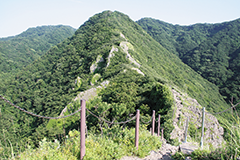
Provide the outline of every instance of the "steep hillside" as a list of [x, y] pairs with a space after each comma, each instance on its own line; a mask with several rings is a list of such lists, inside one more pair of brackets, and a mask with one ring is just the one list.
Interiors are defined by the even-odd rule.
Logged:
[[[218, 93], [218, 88], [205, 80], [198, 74], [191, 69], [187, 65], [183, 64], [179, 58], [168, 51], [160, 45], [153, 40], [152, 37], [142, 30], [142, 28], [135, 23], [131, 23], [127, 24], [129, 20], [126, 16], [120, 19], [118, 16], [115, 16], [114, 19], [119, 21], [116, 23], [117, 29], [122, 30], [122, 34], [127, 38], [128, 42], [134, 46], [134, 49], [128, 51], [141, 65], [140, 70], [144, 73], [150, 76], [155, 78], [162, 83], [166, 83], [170, 85], [174, 85], [177, 86], [188, 93], [193, 97], [196, 97], [200, 103], [204, 106], [209, 106], [209, 108], [213, 107], [214, 109], [220, 109], [219, 107], [221, 103], [225, 104], [222, 100], [221, 96]], [[218, 103], [220, 104], [214, 107], [214, 103]], [[215, 99], [218, 101], [212, 100], [214, 99], [210, 100], [210, 97]], [[216, 93], [216, 97], [212, 96]], [[206, 94], [206, 97], [203, 95]]]
[[144, 18], [136, 22], [140, 25], [157, 41], [171, 52], [179, 56], [182, 60], [185, 63], [191, 67], [205, 78], [211, 82], [215, 84], [220, 88], [220, 92], [225, 98], [227, 102], [233, 97], [235, 102], [240, 99], [240, 91], [239, 89], [240, 85], [238, 80], [239, 78], [239, 73], [240, 69], [238, 64], [238, 60], [240, 43], [239, 39], [240, 37], [240, 18], [234, 21], [216, 24], [197, 24], [189, 26], [182, 26], [169, 24], [161, 21], [148, 18]]
[[[201, 105], [206, 107], [210, 111], [216, 112], [224, 109], [228, 106], [220, 95], [216, 86], [204, 79], [181, 61], [177, 56], [171, 53], [157, 42], [138, 25], [127, 16], [118, 12], [105, 11], [92, 17], [79, 28], [72, 37], [53, 47], [44, 55], [22, 70], [13, 78], [8, 80], [4, 86], [0, 86], [3, 95], [17, 105], [37, 114], [48, 116], [58, 116], [65, 106], [75, 107], [70, 102], [81, 92], [97, 86], [106, 80], [110, 81], [107, 87], [99, 91], [96, 99], [89, 100], [88, 108], [94, 110], [98, 115], [102, 115], [107, 119], [113, 121], [114, 116], [118, 116], [116, 120], [125, 120], [135, 113], [136, 109], [141, 109], [141, 113], [148, 118], [154, 108], [157, 114], [163, 115], [162, 121], [168, 121], [167, 115], [173, 104], [173, 100], [170, 88], [174, 86], [180, 90], [188, 93], [191, 97], [195, 97]], [[6, 135], [11, 141], [26, 144], [26, 142], [35, 144], [44, 137], [52, 138], [57, 134], [62, 133], [62, 130], [52, 129], [58, 125], [49, 125], [46, 129], [47, 120], [30, 116], [15, 109], [5, 103], [1, 102], [1, 107], [0, 128], [8, 131]], [[65, 122], [66, 131], [72, 128], [78, 127], [78, 118]], [[87, 124], [90, 129], [99, 130], [99, 123], [98, 119], [90, 119]], [[166, 136], [171, 131], [165, 130]], [[17, 132], [18, 137], [14, 136]]]
[[13, 73], [15, 73], [21, 69], [21, 68], [26, 66], [45, 53], [53, 46], [59, 43], [65, 39], [73, 35], [76, 30], [69, 26], [58, 25], [60, 26], [43, 26], [34, 28], [30, 28], [24, 32], [16, 36], [9, 37], [5, 38], [0, 38], [0, 79], [6, 78]]

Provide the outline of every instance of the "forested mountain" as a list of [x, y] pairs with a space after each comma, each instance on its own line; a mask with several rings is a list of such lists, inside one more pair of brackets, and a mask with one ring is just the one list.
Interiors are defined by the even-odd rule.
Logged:
[[75, 31], [75, 29], [69, 26], [57, 25], [59, 26], [43, 26], [34, 28], [30, 28], [19, 35], [5, 38], [0, 38], [0, 79], [6, 78], [10, 75], [19, 71], [22, 67], [26, 66], [31, 63], [49, 50], [53, 46], [59, 43], [65, 39], [73, 35]]
[[[151, 115], [151, 110], [156, 110], [156, 114], [163, 115], [162, 121], [167, 121], [167, 114], [173, 104], [172, 96], [169, 91], [171, 87], [187, 93], [192, 97], [196, 98], [201, 105], [206, 107], [207, 111], [216, 112], [221, 111], [228, 106], [219, 93], [218, 88], [213, 84], [203, 78], [191, 68], [183, 63], [178, 57], [166, 49], [155, 40], [135, 22], [131, 20], [128, 16], [118, 12], [107, 11], [93, 16], [78, 29], [73, 36], [52, 47], [48, 52], [16, 74], [14, 78], [9, 79], [4, 85], [0, 86], [1, 94], [18, 106], [37, 114], [48, 116], [58, 116], [61, 112], [76, 96], [80, 92], [95, 86], [106, 80], [110, 81], [108, 87], [99, 91], [98, 98], [91, 101], [94, 104], [87, 107], [96, 110], [99, 114], [104, 111], [105, 118], [112, 121], [114, 115], [117, 116], [117, 120], [125, 120], [131, 115], [135, 113], [136, 109], [141, 109], [141, 114], [145, 116]], [[5, 137], [0, 137], [2, 143], [6, 137], [15, 145], [36, 144], [45, 137], [52, 138], [57, 134], [57, 130], [46, 128], [47, 120], [34, 117], [24, 113], [1, 101], [0, 104], [0, 131], [7, 130], [4, 134]], [[97, 123], [98, 119], [94, 118], [87, 121], [88, 129], [99, 130]], [[115, 109], [105, 109], [110, 105], [115, 106]], [[168, 134], [171, 127], [165, 129], [165, 134]], [[79, 127], [79, 124], [71, 124], [71, 127]], [[65, 123], [65, 127], [68, 128], [70, 124]]]
[[197, 24], [188, 26], [184, 26], [174, 25], [157, 20], [149, 18], [144, 18], [136, 22], [145, 30], [157, 41], [167, 49], [171, 52], [179, 56], [182, 60], [185, 63], [191, 67], [205, 78], [219, 87], [221, 93], [224, 97], [227, 102], [229, 102], [233, 96], [235, 102], [240, 99], [240, 85], [239, 76], [240, 72], [239, 59], [240, 54], [239, 50], [240, 44], [240, 19], [235, 20], [233, 21], [215, 24]]

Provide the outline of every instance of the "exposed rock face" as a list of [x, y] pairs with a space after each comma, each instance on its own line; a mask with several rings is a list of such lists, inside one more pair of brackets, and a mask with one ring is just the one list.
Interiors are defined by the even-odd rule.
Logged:
[[121, 41], [120, 46], [127, 55], [126, 58], [130, 60], [130, 62], [134, 64], [135, 64], [139, 69], [141, 65], [134, 60], [134, 58], [132, 58], [132, 57], [129, 53], [128, 51], [129, 47], [127, 46], [133, 46], [128, 42], [122, 42]]
[[[134, 50], [134, 48], [131, 43], [127, 42], [127, 39], [125, 37], [121, 32], [120, 35], [120, 36], [126, 40], [126, 41], [122, 41], [119, 45], [123, 51], [123, 52], [127, 54], [126, 57], [129, 61], [137, 67], [138, 68], [133, 67], [130, 69], [135, 70], [138, 72], [138, 73], [143, 75], [144, 76], [146, 75], [139, 69], [141, 66], [129, 53], [128, 51], [129, 49]], [[115, 48], [113, 45], [112, 48], [107, 59], [107, 64], [106, 69], [110, 64], [110, 59], [115, 56], [114, 52], [118, 52], [118, 48]], [[91, 66], [91, 72], [94, 68], [94, 71], [97, 67], [97, 65], [96, 64]]]
[[[190, 137], [189, 132], [189, 126], [188, 129], [188, 134], [187, 138], [198, 143], [200, 143], [201, 133], [200, 135], [201, 130], [202, 120], [202, 107], [197, 101], [197, 100], [191, 98], [186, 95], [180, 93], [173, 89], [172, 88], [173, 97], [174, 95], [175, 105], [175, 113], [173, 121], [173, 124], [175, 127], [171, 134], [171, 138], [174, 139], [178, 138], [180, 142], [185, 140], [185, 136], [184, 134], [186, 127], [186, 121], [188, 116], [189, 118], [189, 122], [188, 127], [190, 124], [195, 127], [196, 127], [196, 132], [193, 137]], [[222, 143], [226, 143], [225, 142], [223, 138], [224, 131], [222, 127], [220, 125], [217, 119], [217, 118], [210, 114], [206, 111], [205, 114], [205, 121], [204, 126], [205, 130], [204, 135], [204, 140], [203, 144], [206, 145], [212, 146], [213, 148], [217, 148], [222, 146]]]
[[190, 143], [184, 143], [180, 145], [179, 148], [179, 149], [182, 153], [190, 155], [194, 150], [198, 149], [198, 147], [193, 145]]
[[[78, 100], [83, 99], [87, 101], [90, 99], [95, 97], [96, 95], [97, 97], [97, 90], [98, 88], [102, 88], [102, 87], [106, 88], [106, 87], [109, 83], [109, 81], [103, 81], [100, 86], [94, 87], [83, 92], [80, 92], [74, 100], [74, 101]], [[67, 110], [67, 105], [62, 111], [60, 115], [60, 116], [64, 116], [64, 114]]]
[[94, 87], [83, 92], [80, 92], [74, 100], [75, 101], [79, 99], [85, 99], [87, 101], [90, 99], [95, 97], [96, 95], [97, 97], [97, 88], [101, 88], [103, 87], [105, 88], [109, 83], [109, 81], [103, 81], [100, 86]]
[[94, 73], [94, 72], [98, 67], [99, 69], [98, 64], [99, 63], [104, 61], [101, 55], [97, 55], [99, 56], [97, 57], [96, 62], [93, 63], [90, 67], [90, 72], [93, 73]]
[[115, 48], [113, 45], [112, 48], [109, 54], [108, 59], [107, 65], [106, 68], [110, 65], [110, 58], [116, 55], [112, 52], [116, 51], [114, 52], [118, 52], [118, 48]]
[[140, 69], [136, 68], [131, 68], [132, 70], [136, 70], [138, 73], [143, 75], [144, 77], [145, 75]]
[[121, 33], [120, 32], [120, 36], [126, 40], [127, 40], [123, 34]]

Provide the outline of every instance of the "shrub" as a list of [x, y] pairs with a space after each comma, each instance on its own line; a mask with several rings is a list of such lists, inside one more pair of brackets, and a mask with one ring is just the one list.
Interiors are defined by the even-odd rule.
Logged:
[[55, 140], [54, 142], [47, 142], [46, 138], [45, 138], [40, 142], [39, 143], [39, 148], [35, 149], [33, 149], [30, 147], [24, 152], [19, 155], [16, 159], [23, 160], [69, 160], [75, 160], [78, 159], [70, 154], [66, 154], [61, 151], [60, 145], [59, 141]]
[[[155, 136], [151, 136], [151, 135], [143, 126], [140, 130], [139, 139], [139, 146], [138, 151], [135, 147], [135, 129], [126, 129], [128, 128], [123, 129], [118, 126], [114, 126], [110, 129], [104, 129], [102, 136], [98, 134], [98, 135], [90, 133], [86, 139], [86, 154], [84, 158], [86, 160], [90, 159], [93, 160], [99, 160], [103, 159], [104, 160], [108, 159], [110, 160], [115, 159], [119, 159], [124, 156], [128, 155], [129, 156], [135, 156], [144, 157], [148, 155], [151, 150], [158, 150], [161, 146], [161, 142], [159, 138]], [[69, 137], [63, 149], [63, 153], [68, 154], [72, 153], [72, 156], [79, 158], [79, 136], [74, 138]], [[78, 131], [73, 131], [78, 135], [79, 135]]]

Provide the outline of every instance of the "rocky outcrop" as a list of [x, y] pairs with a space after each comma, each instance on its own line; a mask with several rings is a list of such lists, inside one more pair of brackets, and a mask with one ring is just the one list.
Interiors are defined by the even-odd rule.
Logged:
[[99, 68], [98, 63], [103, 62], [104, 62], [104, 60], [101, 55], [98, 55], [97, 59], [96, 60], [90, 67], [90, 72], [93, 73], [94, 73], [96, 69], [100, 69], [100, 66]]
[[[138, 68], [132, 67], [131, 70], [136, 70], [138, 73], [143, 75], [144, 76], [146, 75], [139, 69], [141, 66], [129, 53], [129, 49], [132, 50], [134, 50], [134, 48], [132, 44], [128, 42], [127, 41], [127, 40], [125, 36], [121, 33], [120, 32], [120, 36], [126, 40], [126, 41], [122, 41], [119, 45], [123, 51], [125, 54], [126, 52], [126, 57], [130, 62], [132, 64]], [[112, 48], [110, 52], [108, 57], [107, 58], [107, 62], [106, 69], [110, 64], [110, 62], [111, 58], [115, 56], [114, 51], [115, 53], [119, 51], [120, 50], [116, 47], [112, 46]], [[95, 70], [96, 66], [97, 67], [95, 63], [94, 65], [90, 66]]]
[[131, 68], [132, 70], [136, 70], [138, 73], [143, 75], [144, 77], [145, 75], [140, 69], [136, 68]]
[[177, 146], [173, 146], [169, 144], [164, 141], [163, 142], [161, 149], [158, 151], [150, 151], [149, 155], [148, 156], [144, 158], [140, 158], [131, 156], [130, 158], [130, 156], [126, 156], [120, 159], [123, 160], [174, 160], [170, 157], [173, 155], [179, 150], [179, 147]]
[[[85, 91], [81, 92], [75, 97], [74, 101], [78, 100], [83, 99], [87, 101], [92, 98], [96, 97], [97, 95], [97, 91], [98, 87], [100, 89], [104, 87], [105, 89], [109, 83], [109, 81], [104, 81], [101, 83], [102, 84], [96, 87], [94, 87]], [[62, 111], [60, 115], [60, 116], [64, 116], [64, 114], [67, 110], [67, 105]]]
[[134, 64], [135, 64], [139, 69], [141, 65], [135, 61], [135, 59], [130, 55], [128, 51], [130, 45], [130, 49], [131, 47], [133, 50], [133, 46], [128, 42], [122, 42], [121, 41], [120, 46], [127, 55], [126, 58], [129, 59], [130, 62]]
[[118, 52], [118, 48], [115, 48], [113, 45], [112, 48], [107, 59], [108, 59], [107, 65], [106, 68], [110, 65], [110, 61], [111, 57], [114, 57], [116, 55], [112, 52]]
[[194, 145], [193, 145], [190, 143], [182, 143], [179, 147], [179, 151], [183, 152], [182, 153], [190, 155], [194, 150], [198, 149], [198, 147]]
[[[185, 141], [185, 137], [184, 133], [186, 128], [186, 123], [187, 117], [189, 117], [188, 130], [188, 132], [187, 139], [197, 143], [198, 145], [200, 142], [201, 133], [202, 117], [202, 107], [197, 101], [197, 100], [191, 98], [185, 94], [181, 94], [175, 90], [173, 88], [172, 90], [173, 95], [175, 102], [175, 109], [173, 118], [173, 124], [175, 128], [172, 132], [171, 134], [171, 138], [174, 139], [178, 139], [180, 143], [181, 142]], [[204, 140], [203, 144], [208, 146], [209, 147], [217, 148], [222, 146], [222, 143], [226, 143], [225, 142], [223, 138], [224, 131], [222, 127], [220, 125], [216, 117], [208, 113], [206, 115], [205, 113], [204, 134]], [[189, 132], [194, 132], [196, 133], [191, 133], [192, 135], [189, 134]]]

